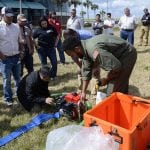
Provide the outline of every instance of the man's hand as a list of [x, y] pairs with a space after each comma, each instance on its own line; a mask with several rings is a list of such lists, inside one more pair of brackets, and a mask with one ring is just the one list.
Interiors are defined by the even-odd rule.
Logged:
[[6, 58], [5, 54], [4, 56], [3, 53], [0, 52], [0, 58], [1, 60], [5, 60]]
[[83, 102], [86, 100], [86, 93], [82, 92], [81, 94], [80, 101]]
[[50, 97], [46, 98], [45, 102], [46, 104], [50, 104], [50, 105], [54, 103], [53, 101], [55, 100], [52, 98], [48, 98]]
[[102, 78], [101, 81], [101, 86], [104, 86], [108, 84], [108, 82], [107, 78]]

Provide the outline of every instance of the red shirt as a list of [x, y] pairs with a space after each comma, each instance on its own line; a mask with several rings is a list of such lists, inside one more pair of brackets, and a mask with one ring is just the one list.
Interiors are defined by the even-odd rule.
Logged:
[[55, 27], [59, 35], [60, 33], [61, 35], [62, 30], [61, 26], [61, 22], [58, 20], [49, 18], [48, 20], [49, 24], [50, 24]]

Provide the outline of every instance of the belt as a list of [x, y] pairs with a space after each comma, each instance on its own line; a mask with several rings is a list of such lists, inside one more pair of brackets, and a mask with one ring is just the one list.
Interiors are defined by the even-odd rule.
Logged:
[[130, 32], [134, 30], [132, 29], [122, 29], [122, 30]]
[[6, 58], [10, 58], [17, 57], [20, 55], [18, 54], [14, 54], [16, 55], [9, 56], [5, 55]]

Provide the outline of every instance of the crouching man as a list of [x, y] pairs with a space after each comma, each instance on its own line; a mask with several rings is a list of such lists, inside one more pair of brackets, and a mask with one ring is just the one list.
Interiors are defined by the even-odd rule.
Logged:
[[44, 66], [40, 68], [40, 70], [32, 72], [32, 73], [24, 77], [19, 84], [19, 86], [17, 92], [18, 99], [19, 101], [26, 110], [29, 111], [33, 108], [35, 104], [37, 104], [41, 106], [45, 104], [47, 104], [49, 105], [53, 103], [53, 98], [48, 97], [50, 96], [48, 88], [48, 84], [50, 79], [50, 68], [46, 66]]
[[130, 76], [137, 58], [137, 53], [135, 48], [124, 40], [118, 37], [110, 35], [106, 35], [102, 34], [104, 35], [99, 35], [94, 37], [87, 40], [80, 41], [75, 37], [70, 37], [63, 41], [63, 48], [66, 53], [67, 54], [72, 57], [77, 57], [82, 59], [82, 78], [83, 82], [81, 98], [85, 99], [86, 95], [86, 91], [90, 80], [92, 75], [92, 68], [98, 66], [103, 69], [107, 71], [109, 71], [107, 77], [102, 79], [101, 81], [101, 85], [103, 86], [107, 84], [107, 95], [109, 95], [113, 92], [117, 92], [128, 93], [129, 79]]

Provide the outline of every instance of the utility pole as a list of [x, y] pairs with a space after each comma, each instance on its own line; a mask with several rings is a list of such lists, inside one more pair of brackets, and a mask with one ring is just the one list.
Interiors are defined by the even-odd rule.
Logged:
[[20, 14], [22, 14], [22, 0], [20, 0]]

